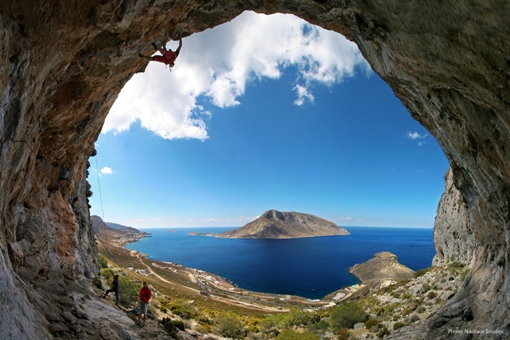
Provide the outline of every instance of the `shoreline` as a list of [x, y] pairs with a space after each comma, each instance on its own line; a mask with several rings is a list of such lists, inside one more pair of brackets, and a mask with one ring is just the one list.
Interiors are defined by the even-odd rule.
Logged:
[[[317, 304], [324, 305], [321, 307], [334, 307], [336, 303], [344, 301], [350, 298], [357, 292], [366, 287], [366, 285], [361, 282], [355, 284], [342, 287], [326, 295], [319, 299], [313, 299], [301, 296], [288, 294], [281, 294], [253, 291], [240, 287], [229, 279], [214, 273], [204, 271], [200, 269], [188, 267], [175, 262], [154, 260], [150, 258], [151, 254], [144, 254], [136, 250], [131, 250], [126, 247], [127, 245], [138, 242], [144, 238], [149, 237], [150, 236], [143, 236], [138, 239], [118, 245], [127, 251], [127, 252], [135, 254], [151, 261], [154, 263], [168, 265], [178, 267], [191, 272], [196, 272], [200, 274], [195, 278], [195, 282], [200, 281], [200, 278], [210, 281], [212, 280], [206, 278], [208, 277], [216, 278], [215, 282], [224, 282], [228, 284], [229, 292], [234, 292], [240, 294], [246, 294], [256, 296], [261, 295], [265, 297], [277, 299], [281, 301], [297, 300], [302, 303], [311, 304]], [[194, 236], [203, 236], [201, 235], [191, 235]]]

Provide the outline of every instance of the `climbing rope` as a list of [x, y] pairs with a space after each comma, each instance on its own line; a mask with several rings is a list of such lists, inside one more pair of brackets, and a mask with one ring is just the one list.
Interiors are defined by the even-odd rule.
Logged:
[[[100, 182], [100, 177], [99, 173], [98, 160], [97, 151], [96, 153], [95, 159], [96, 165], [96, 173], [97, 177], [100, 200], [100, 201], [102, 216], [101, 215], [104, 224], [105, 223], [106, 224], [104, 216], [104, 211], [102, 198], [102, 194]], [[106, 244], [110, 243], [108, 241], [108, 234], [106, 228], [104, 228], [104, 232], [106, 243]], [[107, 251], [108, 253], [109, 251], [108, 247], [105, 247]]]

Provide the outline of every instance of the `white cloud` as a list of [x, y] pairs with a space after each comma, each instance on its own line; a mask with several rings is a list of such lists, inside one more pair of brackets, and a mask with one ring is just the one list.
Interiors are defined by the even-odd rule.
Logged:
[[100, 171], [101, 174], [106, 175], [113, 174], [113, 170], [109, 167], [103, 167]]
[[[269, 16], [246, 12], [230, 22], [184, 39], [181, 52], [171, 73], [161, 63], [151, 62], [144, 73], [135, 75], [124, 87], [106, 119], [103, 132], [121, 132], [129, 129], [130, 125], [137, 121], [145, 128], [166, 139], [187, 138], [208, 139], [206, 121], [212, 115], [196, 102], [199, 97], [206, 98], [217, 107], [223, 108], [239, 105], [247, 83], [264, 78], [278, 79], [284, 68], [293, 65], [297, 70], [294, 88], [297, 94], [296, 105], [303, 105], [306, 99], [313, 103], [314, 97], [310, 90], [312, 84], [332, 85], [354, 75], [356, 66], [360, 66], [368, 75], [371, 70], [354, 43], [350, 42], [339, 34], [313, 26], [292, 15], [277, 14]], [[168, 46], [174, 50], [178, 44], [171, 41]]]
[[412, 132], [408, 131], [406, 135], [406, 137], [412, 140], [422, 139], [426, 138], [428, 134], [421, 135], [417, 132]]
[[310, 93], [309, 93], [307, 88], [298, 84], [294, 87], [294, 89], [299, 97], [293, 102], [297, 105], [300, 106], [304, 104], [306, 98], [307, 99], [312, 103], [314, 102], [314, 96]]
[[423, 140], [424, 139], [429, 135], [427, 134], [421, 135], [417, 132], [411, 132], [409, 130], [406, 134], [406, 137], [414, 141], [417, 141], [418, 146], [421, 146], [427, 143]]

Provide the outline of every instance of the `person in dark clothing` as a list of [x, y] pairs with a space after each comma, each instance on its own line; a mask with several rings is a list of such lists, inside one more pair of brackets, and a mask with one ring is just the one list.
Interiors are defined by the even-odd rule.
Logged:
[[118, 278], [118, 274], [114, 274], [114, 279], [111, 288], [107, 290], [106, 291], [103, 296], [103, 298], [107, 298], [106, 297], [110, 292], [114, 292], [115, 294], [116, 301], [116, 305], [120, 304], [119, 303], [119, 287]]
[[156, 61], [164, 63], [165, 65], [169, 65], [171, 69], [175, 65], [175, 61], [179, 54], [182, 46], [182, 39], [179, 39], [179, 45], [175, 52], [171, 50], [167, 50], [164, 44], [163, 45], [158, 47], [153, 41], [152, 46], [163, 55], [159, 56], [161, 55], [149, 56], [144, 56], [144, 55], [140, 53], [138, 57], [144, 58], [151, 61]]

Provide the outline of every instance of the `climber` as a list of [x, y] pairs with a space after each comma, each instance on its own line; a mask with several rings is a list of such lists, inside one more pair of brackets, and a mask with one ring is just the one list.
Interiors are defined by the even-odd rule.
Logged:
[[[139, 295], [140, 301], [140, 310], [138, 314], [137, 324], [141, 326], [142, 328], [145, 324], [146, 316], [147, 318], [148, 303], [151, 297], [152, 293], [146, 282], [143, 282], [143, 286], [140, 291]], [[140, 324], [140, 320], [143, 313], [143, 324]]]
[[110, 292], [114, 292], [115, 294], [116, 299], [116, 303], [115, 303], [118, 307], [119, 301], [119, 289], [118, 278], [118, 274], [114, 274], [114, 277], [112, 285], [110, 289], [109, 289], [104, 293], [103, 298], [107, 298], [106, 297]]
[[162, 54], [160, 57], [160, 55], [150, 56], [145, 56], [141, 53], [140, 52], [139, 57], [144, 58], [150, 61], [156, 61], [164, 63], [165, 65], [169, 65], [171, 68], [175, 65], [175, 61], [179, 54], [182, 46], [182, 39], [179, 39], [179, 45], [176, 51], [175, 52], [171, 50], [167, 50], [164, 44], [160, 47], [153, 42], [152, 44], [154, 48]]

